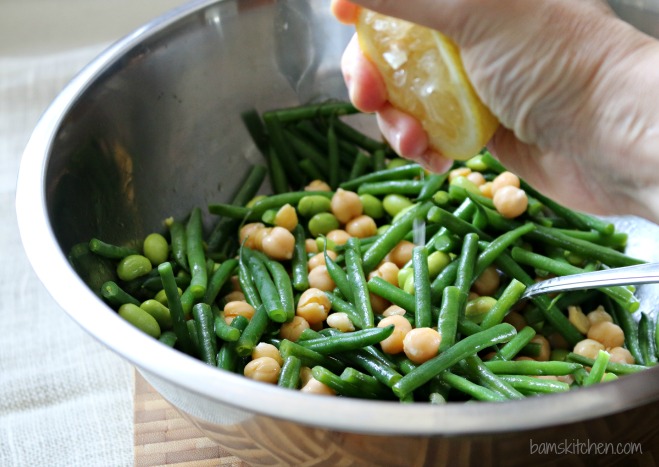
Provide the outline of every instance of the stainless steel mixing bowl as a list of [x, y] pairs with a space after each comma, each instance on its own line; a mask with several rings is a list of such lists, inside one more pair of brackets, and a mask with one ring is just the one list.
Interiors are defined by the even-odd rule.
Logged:
[[[641, 441], [646, 452], [658, 444], [659, 368], [597, 387], [510, 403], [485, 404], [409, 405], [306, 395], [253, 381], [217, 370], [159, 343], [117, 317], [71, 268], [66, 256], [72, 245], [95, 236], [118, 243], [161, 229], [164, 217], [185, 215], [193, 207], [227, 199], [250, 162], [261, 159], [238, 118], [241, 112], [252, 107], [263, 110], [333, 97], [347, 97], [339, 70], [340, 55], [352, 32], [331, 18], [328, 1], [286, 0], [196, 1], [157, 19], [110, 47], [71, 81], [43, 115], [25, 151], [17, 187], [17, 214], [26, 252], [41, 281], [70, 317], [99, 341], [134, 364], [144, 376], [178, 410], [229, 451], [255, 465], [454, 465], [472, 460], [481, 465], [526, 462], [533, 443], [575, 440], [598, 442]], [[657, 227], [636, 219], [619, 220], [637, 238], [635, 255], [656, 254]], [[536, 456], [530, 460], [546, 462], [551, 455]], [[576, 463], [589, 458], [573, 457]]]

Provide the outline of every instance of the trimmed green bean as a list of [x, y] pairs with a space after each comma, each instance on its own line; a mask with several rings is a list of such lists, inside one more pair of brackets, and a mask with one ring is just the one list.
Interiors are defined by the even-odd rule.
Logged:
[[113, 307], [117, 308], [126, 303], [130, 303], [140, 307], [140, 301], [124, 290], [114, 281], [106, 281], [101, 288], [101, 294]]
[[293, 342], [287, 339], [283, 339], [280, 343], [279, 349], [281, 356], [285, 359], [290, 356], [294, 356], [300, 359], [303, 366], [313, 367], [316, 366], [322, 366], [336, 373], [340, 373], [345, 367], [345, 365], [332, 357], [326, 356], [320, 353], [302, 346], [299, 343]]
[[372, 308], [364, 270], [358, 241], [354, 237], [347, 240], [345, 254], [346, 272], [351, 288], [351, 294], [349, 295], [361, 319], [361, 322], [364, 328], [369, 328], [374, 326], [374, 316]]
[[464, 338], [437, 356], [423, 363], [396, 383], [392, 388], [397, 396], [402, 397], [410, 393], [443, 371], [450, 368], [458, 362], [486, 348], [499, 343], [507, 342], [515, 336], [516, 332], [514, 327], [505, 322], [488, 329]]
[[512, 306], [516, 304], [523, 294], [526, 289], [526, 285], [513, 278], [503, 291], [493, 307], [486, 313], [480, 324], [481, 328], [486, 329], [491, 327], [494, 325], [501, 323], [512, 307]]
[[520, 399], [525, 396], [518, 391], [504, 379], [499, 376], [494, 374], [482, 361], [477, 355], [470, 355], [460, 362], [459, 366], [467, 371], [472, 378], [485, 387], [509, 399]]
[[423, 173], [423, 169], [417, 164], [410, 164], [394, 168], [371, 172], [358, 177], [354, 177], [349, 180], [342, 182], [339, 186], [344, 189], [353, 191], [357, 189], [362, 185], [368, 183], [408, 179], [418, 177]]
[[536, 334], [536, 330], [529, 326], [526, 326], [519, 331], [512, 339], [499, 349], [499, 351], [493, 358], [493, 360], [513, 360], [521, 351], [526, 345], [528, 345]]
[[240, 330], [232, 326], [226, 322], [224, 312], [218, 308], [214, 306], [213, 308], [214, 314], [214, 332], [218, 338], [225, 342], [236, 342], [239, 338], [241, 334]]
[[375, 399], [393, 399], [393, 394], [390, 389], [381, 383], [374, 377], [361, 372], [351, 367], [346, 367], [340, 376], [341, 379], [346, 381], [359, 387], [363, 394], [367, 395]]
[[541, 379], [532, 376], [518, 375], [498, 375], [499, 379], [507, 383], [515, 389], [525, 394], [566, 392], [570, 389], [570, 385], [564, 382], [551, 380]]
[[256, 309], [254, 314], [246, 327], [242, 332], [236, 344], [236, 352], [239, 356], [244, 357], [249, 356], [256, 345], [257, 345], [265, 331], [269, 323], [268, 315], [265, 307], [262, 305]]
[[166, 222], [170, 234], [171, 252], [173, 258], [177, 265], [178, 265], [186, 271], [189, 271], [186, 247], [187, 242], [186, 237], [185, 227], [183, 223], [170, 218]]
[[412, 256], [415, 298], [415, 319], [416, 327], [431, 327], [432, 323], [431, 296], [429, 268], [428, 267], [428, 253], [425, 247], [421, 246], [414, 247]]
[[589, 386], [595, 384], [600, 383], [605, 373], [607, 364], [610, 358], [610, 354], [606, 351], [600, 350], [593, 364], [587, 377], [583, 380], [582, 385], [585, 386]]
[[110, 259], [122, 259], [127, 256], [140, 254], [140, 252], [134, 248], [114, 245], [103, 241], [97, 238], [92, 238], [89, 242], [88, 246], [90, 251], [95, 254]]
[[216, 299], [221, 289], [234, 273], [238, 266], [238, 260], [232, 258], [225, 261], [215, 270], [211, 276], [204, 296], [202, 301], [207, 304], [212, 304]]
[[[635, 364], [630, 364], [614, 362], [609, 361], [606, 365], [606, 371], [619, 375], [631, 374], [646, 370], [648, 367], [643, 365]], [[593, 367], [595, 359], [590, 358], [571, 352], [566, 357], [567, 361], [575, 362], [585, 366]]]
[[288, 313], [283, 304], [278, 289], [269, 273], [266, 265], [256, 253], [248, 248], [242, 247], [240, 253], [246, 257], [248, 268], [261, 301], [270, 319], [275, 322], [284, 323], [288, 318]]
[[536, 375], [553, 375], [558, 376], [570, 374], [583, 366], [575, 362], [552, 361], [518, 360], [491, 360], [483, 363], [494, 373], [499, 374]]
[[312, 104], [290, 107], [279, 109], [269, 110], [263, 113], [263, 119], [273, 118], [282, 123], [289, 123], [302, 120], [306, 120], [317, 117], [329, 117], [355, 114], [359, 112], [351, 103], [340, 101], [329, 101], [316, 104]]
[[[323, 253], [324, 255], [327, 271], [340, 293], [349, 301], [353, 301], [353, 293], [352, 286], [345, 270], [341, 267], [327, 254], [326, 248]], [[362, 322], [363, 317], [360, 317], [360, 322]]]
[[641, 313], [638, 325], [639, 344], [644, 364], [647, 365], [655, 365], [657, 362], [657, 352], [654, 333], [655, 331], [655, 327], [651, 320], [650, 314], [645, 313]]
[[364, 398], [365, 394], [360, 387], [353, 383], [342, 379], [337, 375], [322, 366], [316, 366], [312, 368], [312, 375], [315, 379], [324, 384], [336, 392], [336, 393], [346, 397], [359, 398]]
[[[218, 367], [227, 371], [234, 372], [238, 369], [241, 358], [236, 351], [237, 341], [232, 342], [225, 342], [219, 350], [216, 358]], [[237, 329], [239, 333], [243, 333], [249, 322], [249, 320], [243, 316], [239, 315], [234, 318], [231, 323], [231, 327]]]
[[386, 181], [364, 183], [359, 185], [358, 192], [359, 195], [371, 194], [369, 195], [379, 196], [391, 194], [398, 194], [412, 196], [418, 196], [424, 185], [423, 180], [388, 180]]
[[167, 302], [172, 318], [173, 330], [177, 337], [177, 346], [184, 352], [191, 355], [194, 354], [194, 348], [187, 326], [184, 312], [181, 303], [177, 285], [174, 276], [171, 263], [165, 262], [158, 265], [158, 271], [161, 277], [165, 293], [167, 298]]
[[300, 359], [293, 355], [289, 355], [284, 360], [278, 381], [278, 386], [290, 389], [298, 389], [300, 382], [300, 372], [302, 365], [302, 363]]
[[302, 346], [313, 350], [324, 355], [338, 353], [358, 349], [378, 343], [387, 338], [393, 333], [393, 325], [381, 328], [370, 328], [347, 333], [341, 333], [326, 337], [322, 337], [297, 342]]
[[451, 387], [480, 401], [497, 402], [508, 400], [508, 398], [498, 393], [451, 372], [447, 370], [439, 374], [439, 378]]
[[204, 295], [206, 291], [208, 279], [207, 275], [206, 260], [203, 239], [203, 228], [200, 208], [196, 207], [192, 210], [186, 226], [186, 250], [191, 276], [191, 280], [190, 287], [193, 294], [196, 299], [201, 299]]
[[192, 308], [192, 313], [195, 325], [198, 342], [199, 355], [202, 361], [213, 366], [217, 365], [216, 355], [218, 351], [216, 337], [214, 330], [214, 317], [210, 306], [205, 303], [198, 303]]
[[439, 312], [437, 329], [441, 336], [440, 349], [438, 350], [443, 351], [449, 348], [455, 344], [457, 335], [461, 304], [464, 303], [463, 293], [457, 286], [448, 286], [443, 289], [442, 300]]
[[176, 334], [172, 331], [166, 331], [162, 333], [158, 339], [161, 342], [169, 347], [174, 347], [177, 339]]
[[304, 229], [301, 224], [298, 223], [292, 232], [295, 239], [295, 245], [291, 262], [291, 282], [294, 289], [299, 292], [302, 292], [309, 288], [308, 271], [308, 265], [305, 241], [305, 234]]

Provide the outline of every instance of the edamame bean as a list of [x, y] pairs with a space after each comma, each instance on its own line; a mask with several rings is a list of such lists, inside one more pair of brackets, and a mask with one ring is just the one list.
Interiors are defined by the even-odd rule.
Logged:
[[129, 281], [148, 274], [152, 269], [152, 265], [149, 259], [143, 255], [133, 254], [135, 255], [130, 255], [122, 259], [117, 266], [117, 274], [120, 279], [124, 281]]
[[123, 305], [119, 308], [118, 313], [121, 317], [142, 331], [154, 338], [159, 338], [161, 334], [161, 329], [156, 319], [144, 310], [133, 304], [128, 303]]

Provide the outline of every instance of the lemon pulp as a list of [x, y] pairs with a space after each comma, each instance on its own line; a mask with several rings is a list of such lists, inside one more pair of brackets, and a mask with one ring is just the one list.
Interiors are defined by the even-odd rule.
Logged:
[[430, 147], [445, 157], [458, 160], [465, 160], [477, 154], [492, 136], [499, 122], [479, 99], [465, 73], [457, 46], [449, 39], [437, 31], [412, 23], [387, 16], [362, 8], [355, 26], [361, 49], [368, 59], [372, 61], [383, 77], [387, 89], [389, 102], [396, 108], [417, 118], [428, 135]]

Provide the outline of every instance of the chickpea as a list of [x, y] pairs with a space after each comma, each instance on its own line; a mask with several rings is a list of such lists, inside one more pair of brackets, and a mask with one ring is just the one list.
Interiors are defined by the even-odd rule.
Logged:
[[478, 172], [472, 172], [467, 175], [466, 174], [467, 181], [468, 180], [478, 187], [479, 187], [486, 183], [486, 181], [482, 173]]
[[308, 278], [310, 287], [319, 289], [323, 291], [331, 291], [336, 287], [335, 283], [329, 274], [326, 265], [320, 265], [309, 271]]
[[328, 315], [326, 320], [328, 326], [332, 328], [337, 329], [343, 332], [350, 332], [355, 331], [354, 325], [347, 314], [343, 312], [336, 312]]
[[230, 279], [231, 286], [231, 290], [233, 291], [237, 291], [242, 292], [242, 290], [238, 276], [239, 275], [232, 275]]
[[372, 311], [377, 314], [381, 314], [390, 306], [390, 302], [384, 298], [374, 293], [369, 294]]
[[279, 336], [283, 339], [287, 339], [291, 341], [297, 341], [300, 335], [305, 329], [309, 329], [310, 327], [309, 323], [301, 316], [295, 316], [291, 321], [283, 323], [280, 328]]
[[518, 332], [528, 325], [527, 324], [526, 319], [519, 313], [514, 311], [507, 314], [503, 321], [510, 324], [515, 327]]
[[300, 390], [301, 391], [306, 393], [322, 395], [336, 395], [336, 393], [333, 389], [321, 382], [312, 377], [307, 382]]
[[537, 334], [529, 341], [532, 343], [540, 344], [540, 351], [536, 357], [535, 355], [535, 360], [540, 361], [548, 361], [550, 357], [551, 351], [551, 347], [547, 338], [541, 335]]
[[342, 224], [346, 224], [350, 220], [359, 216], [363, 213], [363, 208], [362, 203], [357, 193], [338, 188], [333, 196], [331, 200], [331, 211]]
[[378, 268], [370, 272], [368, 276], [369, 279], [376, 276], [381, 278], [387, 282], [393, 285], [398, 286], [398, 275], [400, 270], [397, 265], [392, 262], [382, 262], [378, 267]]
[[546, 337], [549, 342], [550, 346], [553, 350], [561, 349], [559, 350], [565, 350], [569, 348], [569, 344], [565, 338], [561, 334], [557, 332], [553, 332]]
[[240, 244], [245, 246], [251, 249], [257, 249], [255, 245], [255, 240], [257, 232], [266, 227], [263, 223], [254, 222], [246, 224], [241, 228], [239, 234], [239, 238]]
[[520, 180], [518, 176], [510, 172], [506, 171], [498, 175], [492, 182], [492, 193], [495, 194], [501, 188], [505, 186], [512, 186], [516, 188], [520, 188]]
[[590, 322], [591, 326], [597, 323], [602, 321], [613, 322], [611, 315], [605, 311], [604, 307], [600, 306], [587, 314], [587, 317]]
[[[310, 271], [317, 267], [322, 265], [326, 265], [325, 256], [323, 252], [321, 252], [311, 257], [308, 261], [308, 270]], [[335, 260], [339, 256], [336, 252], [332, 250], [327, 250], [327, 255], [330, 259]]]
[[330, 186], [325, 182], [321, 180], [313, 180], [303, 189], [306, 191], [328, 191], [326, 192], [332, 191]]
[[313, 378], [312, 371], [311, 367], [303, 366], [300, 369], [300, 386], [304, 386], [309, 380]]
[[259, 381], [274, 384], [278, 382], [280, 371], [281, 373], [281, 367], [277, 361], [270, 357], [261, 357], [246, 363], [244, 370], [244, 376]]
[[494, 193], [493, 202], [497, 211], [503, 216], [507, 218], [513, 218], [517, 217], [525, 212], [528, 206], [528, 198], [526, 194], [522, 189], [511, 186], [505, 186], [500, 188]]
[[450, 171], [448, 177], [449, 183], [453, 181], [455, 179], [459, 177], [466, 177], [473, 172], [472, 171], [471, 169], [467, 167], [460, 167]]
[[404, 353], [412, 362], [419, 364], [424, 362], [434, 357], [438, 354], [441, 341], [441, 335], [435, 329], [429, 328], [415, 328], [407, 333], [403, 341]]
[[254, 238], [254, 249], [263, 251], [263, 240], [272, 232], [272, 228], [270, 227], [264, 227], [256, 232]]
[[479, 186], [479, 190], [483, 196], [484, 196], [491, 199], [493, 197], [492, 184], [493, 183], [488, 181], [483, 184]]
[[411, 242], [406, 240], [402, 240], [389, 252], [388, 257], [388, 261], [390, 261], [397, 265], [400, 268], [404, 267], [411, 259], [413, 250], [415, 245]]
[[230, 301], [225, 305], [224, 310], [224, 314], [225, 318], [233, 318], [239, 315], [243, 316], [248, 319], [251, 320], [255, 312], [254, 307], [245, 301]]
[[386, 317], [388, 317], [398, 315], [402, 316], [406, 314], [406, 310], [401, 307], [397, 305], [390, 305], [387, 309], [383, 311], [382, 315]]
[[352, 235], [345, 230], [341, 229], [334, 229], [326, 234], [326, 238], [335, 245], [344, 245]]
[[331, 308], [331, 303], [328, 297], [323, 291], [316, 288], [309, 288], [300, 295], [295, 315], [303, 317], [310, 325], [321, 323], [326, 319]]
[[291, 231], [297, 226], [298, 222], [297, 212], [295, 208], [289, 204], [284, 204], [277, 212], [274, 219], [274, 225], [285, 228], [286, 230]]
[[315, 239], [306, 239], [305, 242], [305, 248], [307, 253], [316, 253], [319, 251], [317, 243]]
[[348, 234], [353, 237], [361, 238], [365, 238], [370, 237], [376, 235], [377, 231], [377, 227], [376, 223], [374, 219], [366, 215], [361, 215], [355, 218], [354, 218], [347, 223], [345, 228], [347, 233]]
[[263, 252], [270, 258], [278, 260], [288, 260], [292, 258], [295, 244], [295, 239], [292, 233], [281, 227], [274, 227], [270, 233], [263, 238], [262, 247]]
[[587, 334], [591, 324], [589, 320], [583, 312], [579, 306], [568, 306], [568, 319], [575, 327], [579, 332], [585, 335]]
[[629, 350], [625, 348], [621, 347], [614, 347], [608, 350], [610, 357], [609, 361], [611, 362], [631, 364], [635, 364], [635, 359]]
[[603, 344], [605, 348], [622, 347], [624, 344], [624, 331], [617, 325], [607, 321], [602, 321], [591, 326], [588, 332], [587, 336], [589, 339], [593, 339]]
[[597, 356], [600, 350], [605, 350], [605, 347], [599, 342], [595, 340], [587, 338], [579, 342], [574, 346], [573, 351], [575, 353], [593, 359], [597, 358]]
[[499, 289], [500, 283], [500, 276], [498, 270], [493, 266], [489, 266], [484, 270], [474, 282], [472, 286], [472, 290], [479, 295], [491, 296]]
[[227, 303], [233, 301], [245, 301], [245, 296], [243, 292], [239, 290], [233, 290], [233, 291], [227, 294], [224, 298], [225, 303]]
[[406, 336], [412, 329], [411, 323], [404, 317], [400, 315], [391, 315], [381, 320], [378, 324], [378, 328], [383, 328], [393, 324], [394, 328], [393, 333], [388, 337], [380, 342], [380, 345], [383, 352], [390, 354], [397, 354], [403, 352], [404, 348], [404, 340]]
[[254, 348], [251, 355], [252, 361], [262, 357], [269, 357], [275, 360], [281, 366], [283, 365], [284, 361], [278, 349], [273, 345], [268, 343], [260, 342]]

